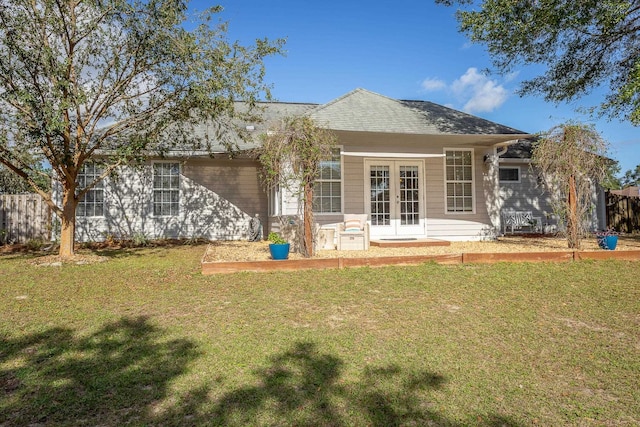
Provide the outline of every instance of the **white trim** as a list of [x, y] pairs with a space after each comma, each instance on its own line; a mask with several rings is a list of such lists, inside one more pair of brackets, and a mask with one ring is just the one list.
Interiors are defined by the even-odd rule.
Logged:
[[[76, 208], [76, 218], [82, 218], [94, 219], [99, 218], [105, 218], [105, 213], [107, 210], [107, 181], [108, 177], [105, 177], [100, 180], [84, 195], [82, 199], [78, 201]], [[95, 194], [98, 190], [102, 192], [102, 215], [80, 215], [78, 212], [78, 208], [83, 205], [86, 214], [86, 208], [89, 203], [86, 198], [89, 193]], [[86, 184], [95, 181], [104, 171], [104, 167], [95, 162], [88, 161], [84, 163], [76, 178], [78, 181], [80, 177], [83, 176]], [[94, 170], [99, 167], [99, 173], [95, 173], [90, 176], [86, 173], [86, 167], [90, 165], [94, 166]], [[99, 205], [94, 200], [90, 205], [97, 206]], [[83, 191], [86, 187], [86, 186], [78, 190]], [[87, 176], [89, 176], [89, 180], [87, 180]]]
[[[168, 159], [166, 160], [155, 160], [151, 161], [151, 208], [150, 213], [152, 218], [175, 218], [181, 215], [183, 207], [183, 180], [183, 165], [180, 161]], [[154, 166], [156, 164], [178, 164], [178, 212], [174, 214], [162, 215], [155, 215], [155, 189], [156, 191], [154, 180], [155, 175]]]
[[282, 193], [279, 183], [269, 188], [268, 199], [268, 217], [279, 216], [282, 214]]
[[[345, 204], [344, 195], [344, 184], [345, 186], [344, 171], [345, 173], [342, 145], [334, 146], [335, 149], [339, 149], [338, 159], [340, 164], [340, 212], [316, 212], [314, 209], [314, 216], [323, 216], [338, 215], [342, 215], [344, 211], [344, 202]], [[336, 182], [336, 180], [327, 181], [324, 182]], [[316, 181], [314, 180], [314, 186]], [[321, 182], [324, 180], [320, 180]], [[314, 196], [315, 198], [315, 191]]]
[[[405, 236], [424, 237], [427, 235], [426, 200], [426, 168], [424, 160], [408, 159], [380, 159], [366, 158], [364, 162], [364, 212], [369, 215], [370, 228], [372, 237], [381, 238], [387, 236]], [[398, 180], [399, 176], [398, 171], [401, 166], [414, 166], [418, 168], [419, 190], [418, 201], [419, 203], [418, 224], [408, 225], [400, 225], [400, 209], [397, 203], [397, 198], [392, 196], [397, 196], [400, 185]], [[371, 214], [371, 176], [370, 174], [372, 166], [383, 166], [389, 168], [390, 198], [390, 224], [386, 226], [382, 225], [373, 225]]]
[[434, 154], [412, 153], [383, 152], [346, 152], [342, 151], [340, 155], [345, 156], [368, 157], [397, 158], [441, 158], [446, 156], [443, 154]]
[[[474, 148], [467, 148], [457, 147], [451, 148], [447, 147], [443, 147], [444, 154], [443, 157], [443, 177], [444, 186], [443, 190], [444, 204], [444, 215], [472, 215], [476, 214], [476, 193], [475, 160], [475, 152]], [[471, 152], [471, 181], [472, 189], [471, 187], [472, 199], [472, 211], [448, 211], [447, 188], [447, 175], [446, 152], [448, 151], [467, 151]]]

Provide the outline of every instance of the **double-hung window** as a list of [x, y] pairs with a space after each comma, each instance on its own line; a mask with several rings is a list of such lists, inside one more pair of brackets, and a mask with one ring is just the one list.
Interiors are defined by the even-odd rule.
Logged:
[[342, 210], [342, 195], [341, 191], [342, 181], [341, 165], [340, 148], [332, 150], [331, 158], [320, 162], [318, 175], [315, 180], [314, 187], [313, 209], [315, 213], [340, 213]]
[[445, 175], [446, 197], [446, 212], [451, 213], [460, 213], [473, 212], [474, 203], [473, 192], [474, 187], [473, 174], [473, 151], [468, 149], [462, 149], [458, 150], [445, 150]]
[[179, 199], [180, 193], [179, 189], [180, 179], [180, 168], [179, 163], [158, 162], [160, 163], [153, 163], [153, 216], [173, 216], [178, 215], [179, 209]]
[[[79, 202], [76, 209], [76, 215], [80, 217], [100, 217], [104, 216], [104, 181], [100, 180], [90, 189], [86, 192], [84, 196]], [[81, 191], [91, 184], [103, 174], [104, 168], [100, 165], [93, 163], [85, 163], [78, 175], [78, 189]]]

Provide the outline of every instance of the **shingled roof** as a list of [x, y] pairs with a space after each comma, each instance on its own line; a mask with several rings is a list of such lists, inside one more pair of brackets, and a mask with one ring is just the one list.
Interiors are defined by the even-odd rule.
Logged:
[[[222, 142], [233, 143], [238, 151], [250, 150], [257, 147], [259, 143], [259, 135], [266, 133], [269, 128], [276, 122], [285, 117], [306, 115], [305, 114], [317, 107], [317, 104], [303, 103], [269, 102], [260, 102], [252, 113], [261, 117], [261, 121], [243, 122], [237, 119], [232, 119], [231, 121], [235, 127], [229, 126], [227, 122], [220, 126], [214, 122], [200, 124], [195, 130], [195, 137], [218, 142], [213, 142], [209, 151], [216, 153], [227, 153], [228, 147]], [[239, 109], [246, 108], [243, 103], [238, 103], [236, 107]], [[241, 138], [237, 131], [245, 132], [245, 139]], [[219, 118], [218, 123], [222, 122], [226, 118]], [[218, 135], [218, 132], [223, 132], [223, 136]]]
[[517, 135], [527, 134], [525, 132], [430, 102], [424, 101], [397, 100], [359, 88], [344, 95], [326, 104], [319, 106], [308, 113], [319, 125], [335, 130], [428, 135]]
[[501, 158], [518, 159], [530, 159], [532, 156], [534, 139], [521, 139], [516, 143], [509, 146], [506, 153], [501, 156]]
[[[308, 115], [321, 126], [336, 131], [344, 131], [399, 134], [408, 134], [428, 136], [431, 143], [437, 139], [453, 145], [481, 145], [490, 146], [497, 143], [516, 140], [529, 136], [525, 132], [427, 101], [397, 100], [364, 89], [358, 88], [326, 104], [274, 102], [259, 103], [257, 112], [262, 118], [262, 122], [250, 123], [234, 122], [239, 129], [247, 131], [248, 138], [242, 140], [233, 130], [225, 129], [225, 138], [234, 142], [239, 151], [255, 148], [259, 143], [258, 136], [266, 132], [269, 127], [282, 118], [292, 116]], [[210, 140], [218, 128], [214, 123], [203, 124], [196, 129], [196, 136]], [[219, 143], [209, 147], [214, 152], [226, 152], [225, 144]]]

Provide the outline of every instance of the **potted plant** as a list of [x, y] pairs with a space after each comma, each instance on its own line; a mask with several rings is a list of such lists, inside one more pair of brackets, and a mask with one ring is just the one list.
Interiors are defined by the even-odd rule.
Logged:
[[618, 240], [618, 233], [611, 229], [595, 232], [599, 247], [606, 250], [615, 250]]
[[283, 239], [278, 233], [274, 232], [270, 232], [268, 236], [268, 240], [270, 241], [269, 248], [272, 259], [277, 260], [287, 260], [290, 248], [290, 243]]

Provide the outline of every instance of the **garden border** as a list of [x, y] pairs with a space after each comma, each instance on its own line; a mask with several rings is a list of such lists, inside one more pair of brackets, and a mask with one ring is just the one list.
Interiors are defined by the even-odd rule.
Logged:
[[342, 268], [363, 267], [378, 267], [394, 265], [414, 265], [429, 262], [447, 265], [451, 264], [474, 263], [521, 262], [566, 262], [586, 260], [605, 260], [612, 259], [632, 261], [640, 261], [640, 250], [630, 250], [626, 251], [580, 251], [492, 253], [466, 253], [434, 255], [394, 256], [350, 258], [346, 257], [314, 259], [250, 261], [241, 261], [237, 262], [225, 261], [208, 262], [201, 259], [202, 275], [208, 275], [225, 273], [248, 272], [291, 271], [310, 269]]

